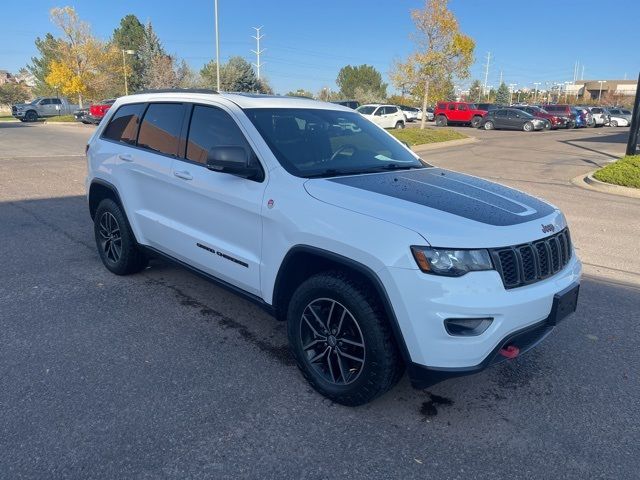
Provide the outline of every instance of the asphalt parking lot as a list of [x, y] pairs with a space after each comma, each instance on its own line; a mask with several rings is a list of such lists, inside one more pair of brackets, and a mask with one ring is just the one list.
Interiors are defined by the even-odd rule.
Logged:
[[84, 146], [93, 128], [78, 126], [0, 123], [0, 452], [0, 478], [348, 478], [554, 479], [637, 478], [640, 467], [640, 354], [640, 200], [586, 190], [569, 183], [572, 178], [605, 164], [624, 152], [627, 130], [607, 128], [535, 133], [461, 130], [479, 137], [476, 143], [424, 152], [423, 157], [436, 165], [489, 178], [547, 199], [565, 211], [585, 272], [578, 311], [533, 352], [473, 376], [449, 380], [422, 392], [411, 389], [406, 378], [391, 392], [367, 406], [352, 409], [333, 404], [309, 388], [287, 353], [285, 327], [249, 303], [177, 267], [156, 261], [141, 274], [117, 278], [103, 267], [96, 252], [84, 192]]

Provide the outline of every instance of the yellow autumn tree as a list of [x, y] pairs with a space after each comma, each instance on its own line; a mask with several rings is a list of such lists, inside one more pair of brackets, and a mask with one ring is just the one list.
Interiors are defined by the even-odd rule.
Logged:
[[49, 65], [49, 74], [45, 80], [50, 86], [58, 89], [66, 95], [77, 95], [79, 106], [83, 106], [83, 97], [111, 96], [114, 89], [114, 85], [119, 86], [119, 78], [122, 78], [122, 65], [119, 61], [118, 50], [114, 46], [106, 44], [95, 38], [91, 33], [89, 25], [80, 19], [72, 7], [67, 6], [62, 8], [53, 8], [50, 13], [51, 20], [61, 31], [63, 35], [57, 43], [57, 60], [52, 60]]
[[[434, 83], [438, 85], [446, 85], [446, 81], [455, 77], [460, 78], [468, 78], [470, 66], [473, 62], [473, 54], [475, 47], [475, 42], [468, 36], [460, 32], [459, 26], [454, 14], [448, 8], [448, 0], [425, 0], [424, 9], [411, 10], [411, 15], [417, 30], [415, 35], [416, 51], [405, 61], [396, 62], [391, 73], [391, 78], [396, 87], [403, 89], [420, 90], [422, 95], [423, 112], [429, 104], [431, 89]], [[425, 129], [426, 115], [422, 115], [421, 129]]]

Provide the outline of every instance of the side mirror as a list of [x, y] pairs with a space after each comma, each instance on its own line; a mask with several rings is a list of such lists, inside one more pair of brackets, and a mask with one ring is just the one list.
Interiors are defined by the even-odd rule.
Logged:
[[219, 147], [214, 147], [209, 150], [206, 165], [209, 170], [226, 173], [244, 178], [254, 178], [262, 172], [257, 165], [251, 165], [246, 149], [240, 146], [221, 146]]

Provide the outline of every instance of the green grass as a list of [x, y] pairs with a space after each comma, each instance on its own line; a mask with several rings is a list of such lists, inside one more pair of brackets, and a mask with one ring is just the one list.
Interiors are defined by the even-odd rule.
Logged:
[[46, 118], [45, 122], [49, 123], [66, 122], [74, 122], [76, 121], [74, 116], [72, 115], [62, 115], [58, 116], [55, 116]]
[[400, 140], [407, 143], [412, 146], [442, 142], [447, 141], [467, 138], [468, 137], [454, 130], [446, 128], [427, 128], [423, 130], [416, 128], [407, 128], [400, 130], [389, 130], [390, 133]]
[[17, 121], [13, 116], [9, 115], [0, 115], [0, 122]]
[[593, 176], [600, 181], [617, 185], [636, 188], [640, 188], [640, 154], [633, 156], [626, 156], [619, 160], [595, 172]]

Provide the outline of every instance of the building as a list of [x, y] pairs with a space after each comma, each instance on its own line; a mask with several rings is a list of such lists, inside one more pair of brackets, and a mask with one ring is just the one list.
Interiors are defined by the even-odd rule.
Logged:
[[12, 83], [14, 82], [13, 77], [8, 71], [4, 70], [0, 70], [0, 85], [3, 85], [7, 83]]
[[600, 98], [623, 97], [634, 97], [637, 89], [638, 80], [578, 80], [571, 84], [566, 85], [566, 93], [570, 96], [574, 96], [586, 100], [599, 100]]

